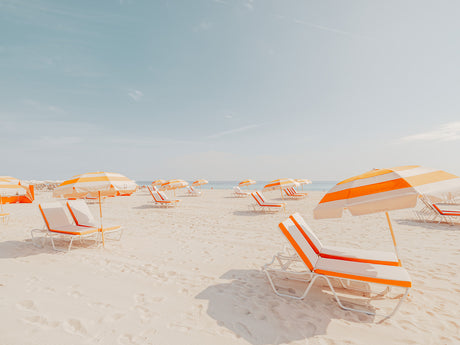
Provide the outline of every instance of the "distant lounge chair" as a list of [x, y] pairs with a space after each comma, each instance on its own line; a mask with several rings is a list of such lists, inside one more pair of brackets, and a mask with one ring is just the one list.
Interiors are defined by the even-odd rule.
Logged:
[[240, 197], [240, 198], [249, 196], [251, 194], [248, 192], [242, 191], [239, 186], [234, 186], [233, 189], [233, 195], [236, 197]]
[[105, 237], [106, 234], [117, 234], [119, 235], [113, 239], [119, 240], [121, 239], [123, 228], [118, 225], [108, 225], [102, 224], [103, 228], [102, 231], [100, 228], [100, 223], [96, 222], [88, 206], [84, 200], [80, 199], [76, 200], [67, 201], [66, 205], [76, 225], [85, 227], [96, 228], [103, 232]]
[[[49, 236], [54, 250], [67, 252], [71, 250], [72, 244], [75, 238], [81, 239], [95, 236], [95, 243], [97, 243], [99, 230], [95, 227], [85, 227], [72, 224], [68, 218], [64, 208], [59, 202], [50, 202], [52, 203], [40, 204], [38, 205], [46, 227], [46, 230], [34, 229], [31, 231], [32, 243], [38, 247], [43, 247], [44, 241]], [[70, 238], [70, 241], [66, 251], [56, 247], [53, 238], [59, 235]], [[37, 238], [33, 234], [42, 233], [45, 232], [45, 237], [40, 245], [36, 242]]]
[[[419, 199], [422, 201], [423, 207], [422, 209], [415, 211], [416, 216], [423, 222], [430, 221], [438, 221], [438, 223], [443, 222], [453, 224], [456, 217], [460, 217], [460, 205], [456, 204], [448, 203], [435, 203], [426, 195], [421, 195]], [[454, 207], [457, 206], [457, 209]]]
[[299, 193], [292, 187], [290, 187], [282, 190], [285, 192], [286, 196], [295, 199], [300, 199], [305, 198], [308, 193]]
[[174, 207], [181, 201], [179, 200], [172, 200], [168, 199], [166, 195], [161, 191], [153, 191], [149, 188], [148, 188], [154, 200], [155, 205], [165, 207]]
[[257, 191], [250, 194], [255, 199], [256, 203], [252, 205], [252, 206], [254, 210], [258, 210], [272, 212], [276, 212], [281, 210], [281, 209], [285, 210], [285, 203], [270, 203], [266, 201], [262, 193]]
[[201, 196], [202, 193], [201, 192], [194, 189], [193, 186], [188, 186], [187, 191], [189, 196]]
[[[280, 256], [275, 255], [270, 263], [263, 266], [262, 269], [266, 274], [270, 284], [273, 290], [277, 295], [297, 299], [302, 299], [307, 296], [317, 278], [323, 278], [331, 290], [337, 302], [342, 309], [373, 315], [382, 315], [369, 310], [357, 309], [344, 306], [336, 292], [331, 280], [336, 280], [345, 288], [345, 292], [351, 293], [352, 287], [351, 282], [379, 284], [387, 287], [385, 291], [389, 291], [391, 287], [395, 287], [405, 289], [404, 293], [396, 306], [390, 314], [384, 315], [385, 319], [394, 315], [406, 297], [411, 286], [411, 280], [409, 275], [403, 267], [351, 261], [341, 259], [325, 258], [318, 255], [300, 230], [290, 218], [279, 224], [280, 230], [287, 239], [293, 250], [298, 256], [298, 262], [300, 266], [300, 270], [293, 269], [291, 262], [285, 263]], [[274, 284], [274, 275], [281, 275], [285, 278], [305, 282], [307, 286], [301, 295], [282, 293]]]

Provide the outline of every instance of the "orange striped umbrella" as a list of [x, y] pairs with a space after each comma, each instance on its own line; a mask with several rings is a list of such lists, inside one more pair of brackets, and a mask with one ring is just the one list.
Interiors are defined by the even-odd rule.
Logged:
[[183, 188], [188, 186], [188, 184], [186, 181], [179, 179], [171, 179], [173, 180], [169, 180], [162, 184], [159, 189], [162, 191], [165, 190], [173, 190], [174, 192], [174, 197], [175, 195], [176, 188], [177, 189]]
[[395, 248], [396, 243], [388, 211], [415, 207], [419, 194], [425, 194], [440, 198], [445, 194], [460, 191], [460, 178], [444, 171], [426, 168], [419, 166], [405, 166], [388, 169], [376, 169], [360, 175], [352, 177], [337, 184], [324, 196], [314, 210], [314, 217], [318, 219], [341, 217], [345, 208], [353, 215], [361, 215], [379, 212], [386, 212], [387, 219]]
[[160, 186], [164, 183], [166, 182], [166, 181], [162, 179], [157, 179], [159, 180], [156, 180], [152, 182], [152, 186]]
[[58, 197], [63, 196], [68, 198], [71, 197], [81, 198], [89, 194], [92, 196], [97, 196], [99, 200], [100, 218], [101, 225], [100, 230], [102, 234], [102, 240], [104, 246], [104, 235], [102, 219], [101, 195], [112, 196], [123, 194], [131, 194], [137, 190], [138, 186], [134, 181], [121, 174], [108, 172], [95, 172], [93, 173], [87, 173], [73, 176], [71, 179], [65, 181], [53, 190], [53, 196]]
[[204, 185], [210, 183], [206, 180], [204, 179], [200, 179], [195, 181], [192, 183], [192, 186], [199, 186]]
[[27, 187], [23, 186], [19, 180], [15, 178], [7, 176], [0, 176], [0, 211], [4, 212], [3, 211], [3, 197], [21, 196], [26, 195], [28, 191]]
[[295, 180], [288, 178], [284, 178], [280, 179], [274, 180], [269, 183], [262, 188], [267, 191], [280, 189], [282, 200], [283, 198], [282, 190], [286, 188], [293, 187], [295, 187], [299, 185]]
[[295, 180], [298, 184], [302, 186], [302, 191], [303, 189], [303, 185], [307, 184], [311, 184], [312, 182], [311, 180], [305, 179], [295, 179]]
[[257, 182], [251, 179], [246, 179], [242, 181], [238, 184], [240, 187], [252, 185], [256, 183]]

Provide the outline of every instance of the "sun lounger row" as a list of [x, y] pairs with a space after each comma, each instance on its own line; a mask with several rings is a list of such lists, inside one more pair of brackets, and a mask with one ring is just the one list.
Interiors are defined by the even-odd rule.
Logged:
[[434, 203], [429, 197], [425, 195], [421, 195], [419, 199], [422, 203], [423, 207], [419, 210], [415, 211], [416, 216], [423, 222], [429, 221], [438, 222], [438, 223], [443, 222], [452, 224], [456, 219], [460, 219], [460, 211], [460, 205], [456, 204]]
[[[318, 278], [324, 279], [331, 290], [339, 306], [344, 309], [374, 315], [378, 313], [368, 310], [358, 309], [344, 306], [337, 293], [332, 282], [337, 279], [341, 285], [347, 289], [351, 287], [351, 282], [370, 283], [386, 286], [388, 291], [391, 287], [404, 289], [402, 296], [393, 311], [385, 316], [387, 318], [393, 316], [407, 295], [411, 285], [410, 276], [404, 268], [400, 266], [400, 262], [393, 253], [352, 249], [348, 248], [323, 246], [299, 214], [293, 214], [286, 220], [279, 224], [279, 228], [288, 241], [293, 254], [279, 253], [273, 257], [271, 262], [263, 266], [263, 270], [266, 274], [272, 288], [277, 295], [299, 299], [305, 298]], [[303, 293], [299, 295], [283, 293], [275, 285], [274, 278], [280, 274], [285, 278], [306, 282], [306, 287]], [[299, 264], [303, 267], [297, 271], [292, 267]]]
[[309, 194], [307, 193], [301, 193], [297, 191], [296, 191], [294, 187], [289, 187], [282, 190], [285, 192], [286, 196], [292, 198], [296, 199], [300, 199], [304, 198]]
[[256, 202], [257, 203], [252, 205], [252, 206], [254, 210], [258, 210], [270, 212], [276, 212], [281, 210], [285, 210], [286, 203], [271, 203], [266, 201], [265, 198], [261, 192], [256, 191], [256, 192], [251, 193], [252, 198], [253, 197]]
[[[45, 224], [45, 229], [34, 229], [31, 231], [32, 243], [38, 247], [43, 247], [46, 238], [50, 239], [54, 250], [61, 251], [70, 251], [75, 238], [81, 240], [89, 238], [93, 240], [95, 244], [99, 241], [100, 234], [104, 233], [104, 235], [113, 233], [118, 234], [116, 239], [120, 239], [122, 234], [122, 230], [121, 226], [105, 226], [102, 228], [97, 224], [86, 203], [82, 200], [72, 200], [65, 203], [75, 223], [71, 222], [66, 212], [66, 207], [57, 202], [54, 202], [38, 205]], [[66, 249], [62, 249], [57, 247], [54, 240], [55, 236], [62, 236], [69, 239], [69, 243]], [[39, 240], [38, 235], [46, 235], [40, 237], [41, 241]]]
[[161, 191], [152, 191], [148, 186], [148, 189], [153, 199], [156, 206], [165, 207], [174, 207], [181, 201], [179, 200], [171, 200]]

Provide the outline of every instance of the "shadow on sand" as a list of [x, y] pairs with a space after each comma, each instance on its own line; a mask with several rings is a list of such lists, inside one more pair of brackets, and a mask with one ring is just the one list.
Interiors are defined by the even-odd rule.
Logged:
[[[296, 300], [277, 296], [272, 291], [263, 273], [257, 270], [232, 270], [224, 274], [221, 278], [230, 280], [230, 282], [211, 286], [197, 295], [196, 299], [209, 300], [207, 314], [217, 321], [220, 326], [225, 327], [237, 336], [242, 338], [254, 345], [276, 344], [304, 340], [319, 335], [325, 334], [331, 320], [336, 319], [344, 319], [348, 321], [374, 323], [374, 317], [362, 314], [341, 310], [331, 295], [323, 291], [321, 284], [315, 285], [307, 298], [303, 300]], [[366, 305], [372, 311], [372, 306]]]
[[440, 223], [432, 221], [428, 221], [424, 222], [419, 220], [413, 219], [399, 219], [395, 221], [399, 224], [404, 225], [405, 225], [421, 227], [428, 229], [434, 230], [447, 231], [460, 231], [460, 223], [448, 224], [450, 223]]
[[49, 241], [45, 244], [44, 248], [38, 248], [33, 245], [31, 240], [26, 240], [24, 241], [8, 241], [0, 242], [0, 259], [7, 259], [25, 257], [42, 254], [55, 254], [60, 253], [53, 250]]

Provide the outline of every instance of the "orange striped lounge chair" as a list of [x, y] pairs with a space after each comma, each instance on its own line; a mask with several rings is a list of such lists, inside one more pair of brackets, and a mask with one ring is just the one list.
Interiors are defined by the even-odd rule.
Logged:
[[194, 189], [193, 186], [188, 186], [187, 190], [188, 194], [186, 195], [192, 196], [196, 196], [194, 197], [201, 196], [202, 193], [201, 192]]
[[426, 195], [421, 195], [419, 199], [421, 200], [424, 206], [421, 210], [415, 211], [420, 220], [425, 221], [438, 221], [438, 223], [443, 222], [453, 224], [455, 217], [460, 217], [460, 209], [455, 209], [455, 204], [451, 204], [435, 203]]
[[255, 199], [256, 203], [252, 205], [254, 211], [258, 210], [270, 212], [276, 212], [281, 210], [281, 209], [285, 210], [285, 203], [271, 203], [266, 201], [265, 198], [261, 192], [256, 191], [251, 193], [251, 196]]
[[[101, 233], [100, 224], [95, 219], [92, 214], [86, 202], [81, 199], [76, 200], [71, 200], [67, 201], [66, 205], [76, 225], [89, 228], [97, 228]], [[107, 233], [109, 239], [112, 238], [116, 240], [120, 240], [122, 235], [123, 229], [120, 225], [104, 225], [103, 223], [103, 227], [104, 237]], [[110, 236], [114, 234], [117, 236]]]
[[240, 187], [238, 186], [234, 186], [233, 189], [233, 194], [236, 198], [237, 197], [241, 198], [249, 196], [251, 194], [248, 192], [242, 191]]
[[[32, 242], [35, 246], [42, 248], [47, 237], [50, 238], [54, 250], [67, 252], [70, 251], [74, 240], [78, 238], [82, 243], [82, 239], [94, 237], [95, 244], [97, 243], [99, 230], [95, 227], [85, 227], [72, 224], [65, 211], [65, 207], [56, 201], [44, 204], [39, 204], [39, 209], [44, 221], [46, 229], [35, 229], [31, 230]], [[54, 240], [55, 236], [63, 236], [70, 239], [69, 244], [66, 250], [61, 249], [56, 247]], [[35, 234], [45, 232], [45, 237], [41, 237], [42, 241], [38, 243]]]
[[[279, 225], [282, 234], [286, 237], [294, 252], [298, 255], [300, 270], [294, 268], [289, 265], [283, 264], [275, 254], [271, 262], [261, 267], [265, 273], [273, 290], [277, 295], [297, 299], [305, 299], [317, 279], [321, 278], [325, 280], [338, 304], [343, 309], [373, 315], [382, 315], [382, 313], [367, 309], [358, 309], [345, 306], [339, 297], [333, 284], [336, 280], [345, 289], [341, 294], [353, 295], [352, 283], [356, 282], [362, 284], [386, 286], [386, 291], [396, 288], [405, 290], [398, 303], [389, 314], [383, 314], [384, 318], [389, 318], [395, 314], [406, 297], [412, 284], [408, 272], [401, 266], [384, 265], [366, 262], [361, 262], [322, 257], [315, 252], [310, 243], [290, 217]], [[281, 288], [276, 287], [274, 280], [279, 275], [286, 279], [306, 282], [306, 288], [300, 295], [282, 292]], [[356, 295], [357, 299], [362, 297]]]
[[295, 199], [301, 199], [306, 197], [307, 193], [299, 193], [292, 187], [288, 187], [290, 188], [283, 189], [287, 197]]
[[166, 195], [161, 191], [153, 191], [149, 189], [149, 190], [154, 200], [154, 202], [156, 206], [167, 207], [174, 207], [181, 201], [179, 200], [172, 200], [168, 199]]

